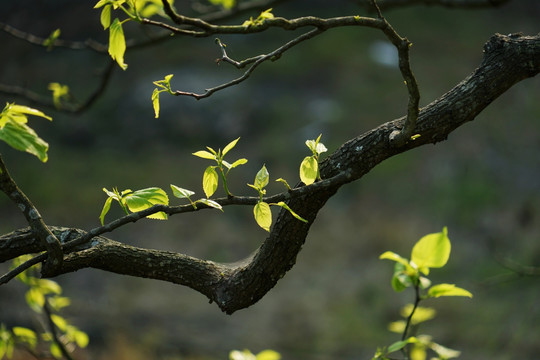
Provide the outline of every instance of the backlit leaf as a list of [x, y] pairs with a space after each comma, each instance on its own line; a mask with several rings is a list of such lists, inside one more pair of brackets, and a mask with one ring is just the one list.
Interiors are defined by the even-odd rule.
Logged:
[[170, 186], [173, 192], [173, 195], [178, 198], [188, 198], [193, 195], [195, 194], [195, 192], [185, 189], [184, 189], [172, 184], [170, 184]]
[[270, 227], [272, 223], [272, 216], [269, 204], [266, 203], [261, 201], [256, 204], [254, 208], [254, 216], [257, 223], [260, 227], [269, 232], [270, 231]]
[[447, 263], [451, 249], [450, 241], [447, 235], [447, 229], [445, 226], [442, 232], [438, 233], [429, 234], [423, 237], [414, 245], [411, 256], [411, 260], [418, 268], [422, 272], [427, 276], [429, 272], [429, 268], [438, 268], [443, 266]]
[[316, 159], [312, 156], [306, 156], [302, 162], [300, 168], [300, 178], [302, 182], [307, 185], [314, 183], [317, 178], [318, 170], [318, 164]]
[[47, 142], [46, 142], [37, 135], [33, 129], [22, 123], [18, 123], [13, 121], [8, 121], [4, 127], [0, 128], [0, 140], [2, 140], [15, 149], [18, 150], [27, 152], [35, 156], [44, 163], [49, 159], [47, 153], [49, 147]]
[[268, 184], [269, 180], [269, 173], [266, 168], [264, 164], [261, 169], [257, 172], [254, 182], [254, 186], [258, 189], [262, 189]]
[[222, 211], [222, 206], [218, 203], [215, 201], [208, 199], [200, 199], [196, 201], [196, 202], [204, 204], [210, 207], [218, 209]]
[[111, 204], [113, 199], [112, 197], [108, 197], [106, 200], [99, 217], [102, 226], [103, 224], [104, 226], [104, 219], [106, 215], [110, 209]]
[[191, 154], [193, 155], [202, 158], [208, 159], [215, 160], [215, 155], [207, 151], [203, 150], [202, 150]]
[[117, 17], [113, 22], [110, 26], [109, 41], [109, 47], [108, 51], [111, 56], [118, 64], [123, 70], [127, 70], [127, 64], [124, 63], [124, 57], [126, 46], [124, 34], [122, 24]]
[[303, 222], [308, 223], [308, 221], [296, 213], [284, 202], [279, 202], [275, 205], [277, 205], [284, 208], [289, 211], [292, 216], [299, 220]]
[[443, 283], [444, 284], [438, 284], [431, 287], [428, 291], [428, 297], [433, 297], [435, 298], [443, 296], [464, 296], [472, 298], [472, 294], [468, 291], [462, 288], [454, 286], [456, 285]]
[[103, 26], [104, 30], [108, 28], [110, 26], [111, 18], [111, 9], [112, 9], [111, 5], [106, 5], [102, 10], [100, 17], [100, 21], [102, 26]]
[[232, 141], [228, 144], [227, 144], [223, 150], [222, 154], [223, 156], [227, 154], [236, 144], [239, 141], [240, 137]]
[[159, 98], [160, 92], [156, 87], [153, 91], [151, 98], [154, 111], [155, 115], [155, 118], [159, 118], [160, 106]]
[[207, 198], [210, 198], [215, 192], [217, 188], [218, 184], [218, 179], [219, 179], [217, 171], [216, 171], [214, 166], [211, 166], [207, 167], [203, 175], [203, 189]]
[[[165, 205], [169, 205], [169, 200], [167, 195], [163, 189], [156, 187], [149, 188], [138, 190], [131, 193], [124, 197], [124, 199], [130, 211], [135, 212], [139, 211], [144, 210], [158, 204]], [[157, 212], [157, 213], [147, 216], [148, 218], [164, 220], [167, 219], [167, 215], [163, 212]]]

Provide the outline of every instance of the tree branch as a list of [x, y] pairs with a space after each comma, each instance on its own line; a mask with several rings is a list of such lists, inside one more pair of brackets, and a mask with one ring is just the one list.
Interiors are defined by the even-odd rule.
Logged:
[[[88, 240], [67, 252], [60, 273], [65, 273], [88, 267], [129, 275], [167, 281], [187, 286], [205, 295], [225, 312], [230, 314], [255, 303], [268, 292], [293, 265], [318, 212], [343, 184], [359, 179], [383, 160], [416, 147], [445, 140], [452, 131], [475, 118], [484, 108], [519, 81], [537, 75], [540, 71], [540, 36], [495, 35], [484, 45], [484, 57], [480, 66], [467, 78], [441, 97], [421, 110], [414, 131], [421, 136], [397, 149], [389, 143], [389, 136], [392, 131], [402, 128], [405, 117], [381, 125], [345, 143], [321, 163], [320, 173], [323, 179], [340, 179], [335, 182], [329, 181], [315, 191], [307, 191], [310, 187], [303, 187], [292, 191], [306, 191], [288, 199], [288, 205], [310, 222], [307, 224], [299, 221], [286, 211], [280, 212], [268, 237], [254, 255], [238, 264], [224, 264], [198, 259], [178, 253], [137, 248], [98, 236], [91, 231], [87, 233], [81, 230], [51, 227], [64, 245], [77, 238], [87, 237]], [[29, 229], [0, 237], [0, 255], [6, 251], [6, 243], [14, 244], [14, 237], [26, 244], [17, 250], [31, 252], [44, 247], [37, 239], [33, 240]]]

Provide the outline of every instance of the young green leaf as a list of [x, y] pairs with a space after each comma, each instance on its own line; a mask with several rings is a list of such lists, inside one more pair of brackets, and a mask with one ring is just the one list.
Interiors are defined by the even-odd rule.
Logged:
[[454, 350], [443, 346], [433, 342], [431, 342], [429, 346], [431, 350], [433, 350], [438, 356], [439, 354], [439, 359], [446, 360], [459, 357], [461, 353], [460, 351]]
[[57, 40], [61, 33], [61, 30], [59, 29], [55, 29], [43, 42], [43, 46], [45, 46], [49, 52], [53, 47], [56, 40]]
[[100, 17], [100, 21], [105, 31], [110, 25], [111, 21], [111, 14], [112, 6], [110, 5], [106, 5], [102, 10]]
[[69, 88], [67, 85], [63, 85], [55, 82], [48, 84], [48, 89], [52, 91], [53, 101], [54, 106], [58, 109], [61, 108], [61, 100], [69, 98]]
[[398, 341], [392, 344], [388, 347], [388, 353], [394, 352], [400, 350], [410, 343], [416, 343], [418, 340], [414, 337], [408, 337], [410, 338], [400, 341]]
[[275, 205], [277, 205], [284, 208], [289, 211], [292, 216], [299, 220], [303, 222], [308, 223], [308, 221], [296, 213], [284, 202], [279, 202]]
[[427, 276], [429, 273], [429, 268], [440, 268], [446, 264], [450, 255], [451, 247], [450, 241], [447, 235], [447, 229], [445, 226], [442, 232], [438, 233], [429, 234], [423, 237], [414, 245], [411, 256], [411, 262], [415, 264], [419, 270]]
[[[135, 212], [147, 209], [157, 204], [165, 205], [169, 205], [169, 200], [167, 195], [163, 189], [156, 187], [147, 188], [135, 191], [123, 197], [123, 199], [130, 211]], [[147, 218], [164, 220], [167, 219], [167, 214], [163, 212], [157, 212], [157, 213], [147, 216]]]
[[48, 143], [39, 137], [32, 128], [23, 123], [12, 121], [8, 121], [4, 126], [0, 126], [0, 140], [2, 140], [15, 149], [29, 153], [37, 157], [41, 162], [47, 162], [48, 158], [47, 152], [49, 147]]
[[170, 186], [173, 192], [173, 195], [178, 198], [191, 198], [189, 197], [195, 194], [195, 192], [185, 189], [184, 189], [172, 184], [170, 184]]
[[444, 284], [438, 284], [431, 287], [428, 291], [428, 297], [432, 297], [435, 298], [443, 296], [463, 296], [472, 298], [472, 294], [468, 291], [462, 288], [454, 286], [456, 285], [443, 283]]
[[403, 306], [400, 312], [400, 315], [405, 318], [408, 318], [413, 310], [414, 308], [414, 313], [411, 319], [411, 324], [414, 325], [433, 319], [435, 317], [436, 313], [435, 309], [427, 307], [417, 306], [415, 310], [413, 304], [408, 304]]
[[[228, 169], [232, 169], [240, 165], [246, 164], [248, 161], [247, 159], [243, 158], [237, 160], [231, 164], [227, 166]], [[225, 161], [222, 162], [225, 164]]]
[[24, 342], [29, 345], [31, 349], [35, 349], [37, 342], [37, 334], [32, 330], [27, 328], [21, 327], [13, 327], [12, 329], [13, 333], [17, 338], [17, 340]]
[[213, 208], [223, 211], [221, 205], [215, 201], [208, 199], [200, 199], [194, 202], [199, 203], [201, 203]]
[[128, 65], [124, 63], [124, 56], [126, 48], [125, 38], [122, 26], [122, 24], [117, 17], [110, 26], [109, 41], [109, 47], [108, 51], [111, 56], [113, 60], [115, 60], [122, 69], [126, 70]]
[[272, 223], [272, 216], [269, 204], [265, 202], [260, 201], [255, 205], [254, 210], [254, 216], [257, 223], [260, 227], [269, 232], [270, 231], [270, 227]]
[[254, 187], [257, 189], [261, 190], [268, 184], [269, 180], [269, 173], [266, 168], [264, 164], [256, 175], [254, 182]]
[[291, 188], [286, 180], [282, 178], [279, 178], [274, 181], [280, 182], [286, 186], [287, 190], [292, 190], [292, 188]]
[[306, 156], [302, 162], [300, 168], [300, 178], [302, 182], [307, 185], [314, 183], [317, 178], [318, 170], [318, 164], [316, 158], [313, 156]]
[[228, 144], [227, 144], [223, 150], [222, 155], [223, 156], [227, 154], [236, 144], [239, 141], [240, 137], [232, 141]]
[[112, 197], [108, 197], [106, 200], [100, 215], [99, 218], [102, 226], [103, 224], [104, 226], [104, 219], [106, 215], [110, 209], [111, 204], [113, 199]]
[[208, 151], [202, 150], [194, 153], [191, 154], [193, 155], [202, 158], [206, 159], [215, 160], [216, 160], [216, 156]]
[[387, 259], [398, 262], [400, 263], [406, 267], [410, 267], [409, 262], [408, 260], [395, 253], [390, 251], [387, 251], [385, 252], [379, 256], [379, 259]]
[[217, 171], [215, 170], [215, 166], [211, 166], [207, 167], [203, 175], [203, 189], [207, 198], [209, 198], [214, 194], [217, 189], [219, 177]]
[[256, 355], [256, 360], [279, 360], [281, 359], [281, 355], [277, 352], [272, 350], [264, 350], [262, 351]]
[[160, 107], [159, 96], [160, 92], [156, 87], [153, 91], [151, 98], [154, 111], [155, 114], [155, 118], [159, 118]]

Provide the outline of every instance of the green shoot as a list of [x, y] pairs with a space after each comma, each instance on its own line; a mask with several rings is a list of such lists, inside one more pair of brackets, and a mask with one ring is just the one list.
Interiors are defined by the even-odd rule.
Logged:
[[205, 159], [214, 160], [217, 165], [207, 167], [203, 175], [203, 189], [207, 198], [209, 198], [214, 194], [218, 187], [219, 177], [222, 179], [224, 189], [227, 195], [231, 198], [232, 194], [228, 189], [227, 180], [227, 176], [230, 170], [240, 165], [247, 163], [247, 159], [243, 158], [239, 159], [232, 163], [232, 164], [224, 160], [224, 156], [231, 150], [233, 149], [240, 138], [237, 138], [226, 145], [222, 152], [221, 148], [216, 151], [210, 147], [207, 147], [208, 151], [204, 150], [197, 151], [192, 155]]
[[319, 142], [322, 134], [315, 140], [306, 140], [306, 146], [312, 151], [312, 155], [304, 158], [300, 166], [300, 179], [304, 184], [309, 185], [313, 183], [317, 180], [321, 180], [319, 170], [318, 163], [320, 154], [327, 151], [327, 148], [323, 144]]

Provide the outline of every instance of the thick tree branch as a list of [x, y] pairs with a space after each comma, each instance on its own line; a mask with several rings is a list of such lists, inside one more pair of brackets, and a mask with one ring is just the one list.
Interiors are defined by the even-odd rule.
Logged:
[[[89, 236], [87, 241], [68, 251], [60, 272], [64, 273], [88, 267], [129, 275], [162, 280], [188, 286], [205, 295], [225, 312], [229, 314], [254, 304], [276, 284], [294, 264], [307, 236], [310, 226], [325, 203], [343, 184], [359, 179], [383, 160], [422, 145], [442, 141], [456, 128], [472, 120], [487, 106], [516, 83], [524, 79], [535, 76], [540, 72], [540, 36], [494, 35], [484, 46], [484, 58], [478, 69], [471, 75], [437, 100], [420, 110], [414, 133], [421, 135], [398, 149], [390, 144], [389, 136], [392, 131], [402, 128], [405, 117], [381, 125], [345, 143], [321, 164], [321, 175], [324, 180], [338, 177], [339, 181], [325, 183], [314, 191], [305, 192], [289, 199], [287, 204], [310, 222], [306, 224], [292, 217], [287, 211], [281, 211], [268, 237], [252, 257], [238, 264], [223, 264], [202, 260], [172, 252], [143, 249], [126, 245], [80, 230], [50, 227], [64, 245], [74, 239]], [[43, 250], [43, 245], [32, 237], [29, 229], [0, 237], [0, 255], [6, 251], [6, 242], [14, 246], [18, 238], [24, 245], [18, 247], [18, 251], [33, 252], [39, 249]]]

